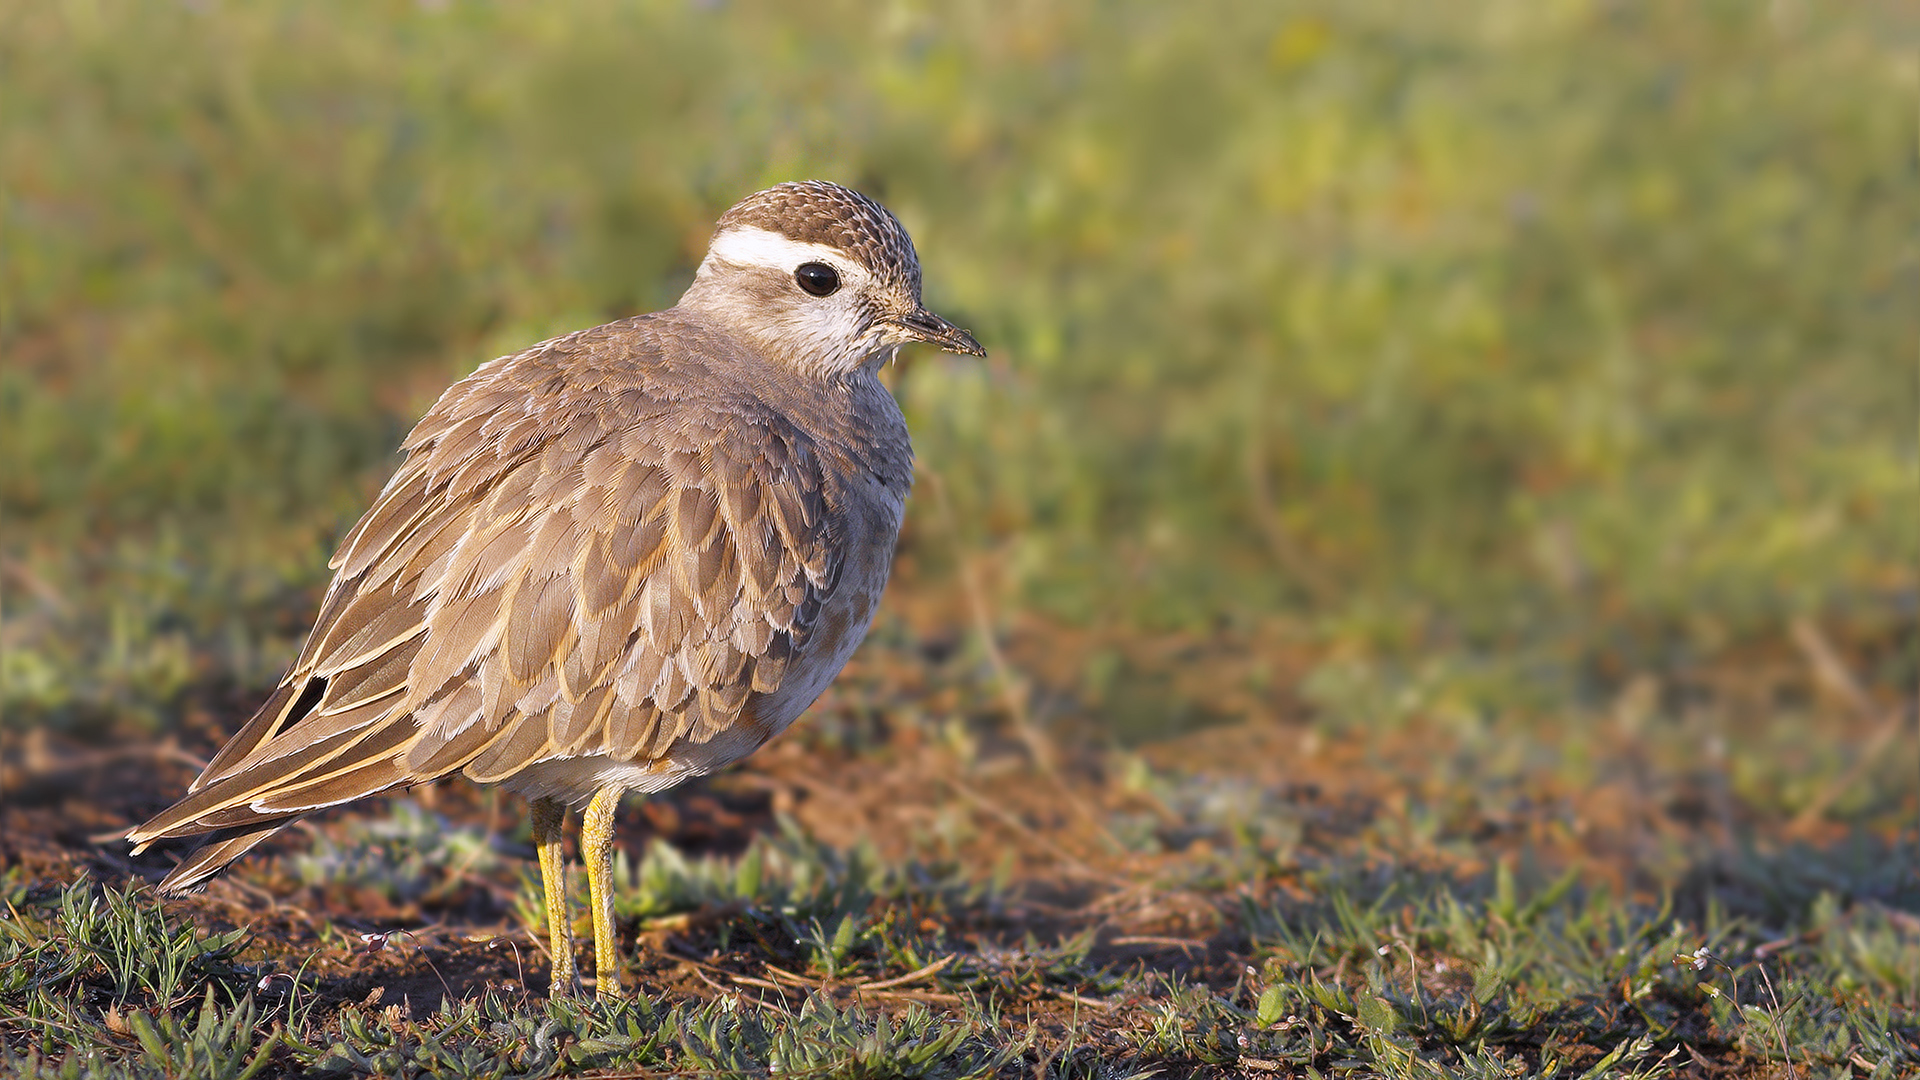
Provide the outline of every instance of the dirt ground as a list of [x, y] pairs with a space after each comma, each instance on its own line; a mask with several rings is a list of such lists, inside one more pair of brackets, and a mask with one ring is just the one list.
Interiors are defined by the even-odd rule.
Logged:
[[[938, 861], [980, 881], [996, 876], [1009, 883], [1007, 903], [921, 914], [958, 940], [981, 945], [1095, 933], [1094, 964], [1132, 966], [1218, 985], [1232, 985], [1248, 962], [1223, 910], [1239, 896], [1221, 894], [1200, 868], [1228, 857], [1222, 831], [1178, 797], [1254, 792], [1291, 825], [1282, 849], [1260, 853], [1281, 862], [1316, 854], [1419, 862], [1466, 875], [1515, 857], [1550, 873], [1571, 865], [1627, 894], [1661, 887], [1648, 873], [1649, 852], [1714, 845], [1716, 829], [1755, 827], [1671, 794], [1664, 801], [1615, 781], [1569, 789], [1547, 776], [1508, 786], [1497, 798], [1461, 798], [1435, 770], [1437, 736], [1413, 729], [1382, 737], [1330, 738], [1310, 725], [1273, 721], [1216, 726], [1129, 753], [1046, 750], [1044, 767], [1016, 740], [1004, 739], [965, 760], [921, 727], [901, 726], [852, 749], [799, 728], [722, 775], [622, 806], [617, 842], [635, 860], [657, 839], [690, 855], [738, 853], [785, 815], [816, 840], [843, 849], [866, 843], [884, 859]], [[285, 858], [359, 817], [383, 814], [380, 800], [321, 814], [274, 839], [177, 908], [208, 930], [246, 926], [264, 963], [317, 981], [325, 997], [342, 1002], [407, 1000], [416, 1009], [487, 986], [547, 990], [544, 944], [514, 917], [514, 896], [533, 865], [519, 800], [456, 779], [416, 788], [406, 795], [451, 825], [486, 824], [500, 858], [490, 874], [454, 873], [416, 900], [398, 902], [378, 887], [301, 882]], [[158, 880], [175, 856], [163, 848], [133, 859], [113, 836], [178, 797], [214, 746], [221, 721], [203, 712], [181, 737], [102, 748], [36, 733], [1, 746], [0, 863], [35, 882], [66, 882], [82, 874], [110, 884]], [[694, 912], [622, 927], [622, 951], [640, 958], [631, 976], [650, 994], [704, 996], [769, 982], [767, 949], [717, 949], [702, 927], [726, 912]], [[1153, 843], [1125, 843], [1110, 828], [1115, 821], [1144, 821]], [[1182, 780], [1172, 789], [1116, 774], [1125, 769]]]

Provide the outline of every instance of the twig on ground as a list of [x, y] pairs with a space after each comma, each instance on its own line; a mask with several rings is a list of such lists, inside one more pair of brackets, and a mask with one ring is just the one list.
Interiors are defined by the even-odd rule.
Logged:
[[1026, 707], [1023, 682], [1016, 678], [1000, 650], [993, 628], [991, 613], [972, 553], [965, 549], [943, 478], [938, 472], [922, 464], [915, 466], [931, 488], [942, 524], [953, 547], [960, 579], [984, 654], [994, 673], [1009, 719], [1037, 765], [1049, 775], [1054, 775], [1054, 754], [1050, 743], [1032, 724]]
[[858, 984], [863, 990], [879, 990], [901, 986], [930, 977], [943, 970], [958, 958], [957, 952], [907, 974], [886, 980]]
[[1059, 999], [1105, 1011], [1111, 1010], [1117, 1006], [1113, 1003], [1099, 999], [1087, 997], [1061, 990], [1053, 990], [1053, 994]]
[[10, 578], [29, 591], [57, 616], [64, 617], [72, 610], [72, 605], [59, 590], [25, 563], [0, 555], [0, 578]]
[[956, 778], [949, 777], [944, 780], [954, 791], [996, 820], [1005, 825], [1023, 839], [1058, 860], [1065, 867], [1084, 876], [1122, 887], [1132, 883], [1119, 877], [1096, 869], [1028, 826], [1007, 810], [994, 804], [972, 788]]
[[955, 554], [961, 582], [983, 651], [997, 681], [1008, 717], [1038, 768], [1056, 783], [1062, 796], [1096, 831], [1115, 852], [1127, 850], [1083, 798], [1069, 787], [1056, 767], [1056, 755], [1050, 741], [1033, 722], [1026, 705], [1027, 685], [1015, 675], [999, 648], [990, 607], [971, 552], [965, 548], [942, 475], [923, 465], [917, 465], [918, 472], [926, 478]]
[[1903, 707], [1882, 711], [1867, 693], [1819, 626], [1802, 616], [1791, 623], [1791, 635], [1812, 668], [1817, 680], [1839, 695], [1860, 718], [1878, 725], [1862, 746], [1852, 765], [1818, 794], [1790, 823], [1787, 830], [1790, 835], [1800, 836], [1809, 833], [1831, 805], [1858, 782], [1862, 774], [1876, 762], [1899, 731], [1908, 710]]
[[1283, 572], [1289, 575], [1315, 603], [1324, 603], [1334, 596], [1336, 589], [1323, 572], [1305, 555], [1296, 539], [1281, 519], [1274, 500], [1268, 462], [1260, 425], [1256, 424], [1249, 427], [1249, 438], [1245, 441], [1246, 471], [1252, 512], [1271, 553]]
[[1191, 960], [1193, 949], [1199, 949], [1204, 953], [1209, 947], [1207, 942], [1195, 939], [1166, 937], [1150, 935], [1129, 935], [1112, 938], [1107, 944], [1114, 946], [1138, 946], [1143, 945], [1162, 946], [1178, 949]]

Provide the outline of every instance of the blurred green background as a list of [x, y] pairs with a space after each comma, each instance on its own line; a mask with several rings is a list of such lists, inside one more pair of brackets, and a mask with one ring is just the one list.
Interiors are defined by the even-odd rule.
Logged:
[[196, 686], [252, 691], [275, 679], [311, 618], [329, 549], [394, 465], [397, 439], [448, 380], [553, 333], [669, 305], [690, 278], [718, 212], [760, 185], [812, 175], [854, 184], [891, 205], [919, 243], [931, 306], [973, 328], [993, 353], [986, 363], [921, 354], [893, 374], [921, 456], [952, 500], [952, 527], [922, 482], [890, 608], [957, 611], [956, 551], [975, 564], [1002, 629], [1081, 642], [1044, 679], [1080, 702], [1143, 701], [1121, 727], [1137, 739], [1189, 722], [1177, 702], [1125, 692], [1204, 653], [1239, 680], [1216, 714], [1283, 694], [1269, 650], [1306, 657], [1300, 695], [1369, 724], [1412, 706], [1543, 716], [1605, 706], [1623, 685], [1773, 649], [1796, 617], [1824, 625], [1871, 688], [1913, 686], [1920, 457], [1916, 452], [1916, 22], [1901, 4], [1688, 3], [927, 3], [223, 4], [0, 4], [0, 400], [5, 724], [101, 731], [127, 720], [163, 727]]

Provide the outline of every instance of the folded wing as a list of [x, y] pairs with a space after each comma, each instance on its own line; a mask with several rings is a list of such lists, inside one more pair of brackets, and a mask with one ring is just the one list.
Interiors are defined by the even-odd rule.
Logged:
[[159, 838], [211, 833], [211, 844], [169, 876], [167, 888], [195, 885], [286, 822], [311, 811], [462, 770], [478, 781], [498, 781], [540, 760], [598, 752], [621, 761], [657, 761], [681, 740], [702, 744], [731, 727], [754, 697], [777, 689], [839, 578], [839, 521], [812, 443], [797, 427], [747, 400], [705, 405], [650, 392], [644, 377], [580, 379], [575, 335], [487, 366], [449, 390], [403, 444], [409, 456], [330, 562], [337, 574], [298, 662], [264, 706], [211, 761], [186, 798], [128, 835], [141, 848]]

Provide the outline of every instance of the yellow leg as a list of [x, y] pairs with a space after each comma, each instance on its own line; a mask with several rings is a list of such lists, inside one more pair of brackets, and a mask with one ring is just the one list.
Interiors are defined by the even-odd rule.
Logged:
[[617, 809], [625, 790], [615, 785], [597, 791], [584, 812], [581, 830], [581, 852], [587, 871], [595, 948], [597, 995], [603, 999], [621, 996], [616, 932], [614, 927], [612, 845]]
[[566, 810], [564, 803], [542, 798], [531, 801], [532, 839], [538, 851], [550, 937], [552, 958], [550, 984], [550, 996], [572, 995], [576, 978], [569, 902], [567, 894], [563, 832]]

